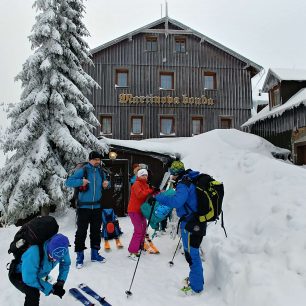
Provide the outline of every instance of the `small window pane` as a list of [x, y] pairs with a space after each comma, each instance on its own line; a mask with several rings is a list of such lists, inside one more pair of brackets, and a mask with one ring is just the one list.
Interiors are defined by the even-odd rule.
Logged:
[[204, 88], [207, 89], [215, 89], [214, 86], [214, 76], [210, 75], [205, 75], [204, 78]]
[[192, 122], [192, 134], [195, 135], [201, 134], [202, 130], [202, 120], [200, 119], [193, 119]]
[[160, 76], [160, 80], [161, 88], [164, 89], [173, 89], [173, 75], [161, 74]]
[[116, 85], [121, 86], [123, 86], [121, 87], [127, 86], [128, 73], [126, 72], [117, 72], [117, 80], [118, 84]]
[[174, 120], [171, 118], [162, 118], [161, 121], [161, 133], [166, 135], [173, 134], [174, 132]]
[[132, 133], [135, 134], [141, 134], [142, 132], [142, 118], [132, 118]]
[[102, 117], [101, 128], [103, 134], [111, 134], [112, 132], [112, 118], [110, 117]]

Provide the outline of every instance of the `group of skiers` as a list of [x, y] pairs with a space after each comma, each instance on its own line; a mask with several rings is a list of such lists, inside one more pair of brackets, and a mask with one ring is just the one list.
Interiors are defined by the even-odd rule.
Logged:
[[[186, 259], [190, 268], [189, 276], [185, 280], [185, 285], [181, 290], [185, 295], [198, 294], [203, 290], [204, 280], [202, 263], [199, 252], [199, 248], [206, 231], [206, 224], [199, 236], [185, 230], [186, 222], [183, 217], [197, 209], [197, 200], [195, 186], [189, 179], [200, 173], [195, 171], [185, 170], [184, 164], [180, 161], [174, 161], [170, 168], [170, 173], [175, 184], [175, 194], [169, 197], [157, 188], [148, 184], [148, 169], [140, 164], [133, 165], [134, 177], [130, 178], [131, 192], [128, 207], [128, 214], [134, 227], [134, 231], [128, 249], [130, 258], [137, 261], [141, 247], [147, 249], [146, 242], [147, 220], [142, 214], [140, 208], [143, 203], [147, 201], [150, 205], [154, 206], [156, 201], [171, 208], [175, 208], [178, 216], [181, 217], [180, 230]], [[68, 275], [71, 262], [69, 251], [69, 241], [67, 237], [58, 233], [52, 237], [43, 244], [43, 255], [37, 245], [32, 245], [22, 254], [20, 262], [11, 264], [9, 275], [10, 280], [16, 288], [25, 294], [25, 306], [39, 306], [39, 292], [42, 291], [45, 295], [54, 294], [61, 298], [65, 294], [64, 285]], [[86, 247], [85, 242], [87, 235], [88, 226], [90, 226], [90, 246], [91, 250], [90, 257], [92, 262], [104, 263], [106, 259], [99, 253], [101, 246], [101, 228], [102, 224], [101, 205], [103, 206], [103, 190], [110, 188], [110, 183], [101, 167], [102, 154], [94, 151], [89, 154], [89, 162], [76, 170], [66, 181], [66, 186], [78, 189], [77, 214], [77, 229], [75, 234], [74, 249], [76, 253], [76, 268], [81, 269], [84, 264]], [[59, 263], [59, 274], [56, 282], [52, 286], [48, 280], [48, 276], [51, 270]], [[118, 248], [122, 246], [119, 237], [121, 231], [114, 234]], [[107, 234], [104, 235], [106, 250], [108, 241]], [[105, 225], [104, 231], [108, 231]]]

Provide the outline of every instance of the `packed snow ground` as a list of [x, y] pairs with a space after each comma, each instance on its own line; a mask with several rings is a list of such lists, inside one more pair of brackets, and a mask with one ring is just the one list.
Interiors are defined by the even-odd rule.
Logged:
[[[128, 289], [136, 263], [127, 258], [127, 248], [132, 232], [132, 228], [129, 218], [120, 218], [120, 224], [124, 233], [122, 239], [125, 249], [117, 250], [112, 242], [113, 250], [105, 255], [108, 261], [103, 265], [87, 261], [84, 268], [80, 270], [74, 269], [75, 257], [71, 247], [72, 265], [66, 288], [74, 287], [81, 282], [85, 282], [102, 294], [114, 306], [128, 305], [139, 306], [148, 305], [152, 306], [181, 305], [198, 306], [202, 305], [217, 306], [227, 305], [234, 306], [286, 306], [291, 305], [304, 306], [306, 299], [306, 203], [306, 169], [272, 158], [271, 151], [278, 150], [262, 138], [234, 130], [215, 130], [195, 137], [179, 139], [168, 142], [163, 140], [135, 142], [130, 143], [148, 150], [153, 147], [158, 151], [173, 153], [180, 153], [186, 167], [206, 172], [223, 181], [225, 186], [224, 211], [225, 222], [228, 238], [224, 237], [220, 224], [210, 224], [202, 244], [206, 254], [206, 260], [204, 264], [205, 278], [205, 290], [200, 296], [180, 297], [178, 293], [182, 279], [188, 275], [188, 267], [183, 255], [177, 254], [172, 269], [168, 265], [168, 261], [172, 258], [177, 242], [170, 239], [168, 235], [155, 238], [155, 243], [162, 253], [158, 255], [145, 255], [141, 258], [132, 289], [133, 296], [127, 300], [124, 292]], [[24, 296], [9, 283], [5, 266], [11, 257], [7, 254], [8, 245], [17, 229], [17, 227], [0, 228], [0, 272], [2, 277], [0, 284], [0, 305], [22, 305]], [[56, 215], [60, 225], [60, 231], [68, 236], [73, 245], [75, 226], [75, 215], [73, 210], [68, 210], [62, 216]], [[62, 300], [54, 296], [47, 297], [41, 296], [42, 306], [68, 305], [80, 305], [67, 293]], [[131, 142], [125, 141], [121, 144], [126, 145]], [[89, 260], [89, 250], [85, 258]]]

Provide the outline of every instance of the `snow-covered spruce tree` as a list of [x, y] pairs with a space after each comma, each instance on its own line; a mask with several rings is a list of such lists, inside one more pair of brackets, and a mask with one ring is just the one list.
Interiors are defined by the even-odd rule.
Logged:
[[78, 162], [87, 160], [89, 150], [96, 150], [102, 153], [107, 150], [107, 146], [103, 144], [92, 134], [93, 129], [100, 124], [93, 114], [94, 108], [86, 97], [97, 84], [83, 69], [81, 65], [92, 65], [88, 45], [83, 38], [89, 34], [81, 20], [84, 12], [83, 0], [36, 0], [33, 6], [40, 12], [36, 18], [36, 22], [29, 38], [35, 53], [26, 60], [21, 73], [15, 78], [22, 81], [23, 90], [20, 101], [10, 113], [11, 125], [8, 129], [8, 136], [3, 146], [4, 152], [14, 151], [14, 155], [10, 158], [0, 173], [0, 209], [3, 223], [9, 224], [38, 211], [42, 207], [53, 205], [63, 207], [68, 204], [68, 199], [72, 192], [65, 189], [64, 182], [68, 170]]

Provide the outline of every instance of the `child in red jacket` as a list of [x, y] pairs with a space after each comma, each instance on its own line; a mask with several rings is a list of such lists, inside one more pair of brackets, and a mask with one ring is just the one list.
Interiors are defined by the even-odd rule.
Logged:
[[145, 238], [146, 230], [147, 225], [146, 218], [142, 215], [140, 207], [147, 199], [148, 195], [152, 194], [154, 190], [150, 188], [147, 182], [148, 175], [148, 171], [145, 169], [140, 169], [137, 173], [137, 178], [134, 184], [132, 185], [131, 190], [130, 200], [128, 206], [128, 213], [132, 223], [134, 227], [134, 232], [128, 248], [128, 250], [130, 253], [129, 257], [134, 260], [137, 260], [139, 250], [140, 250]]

